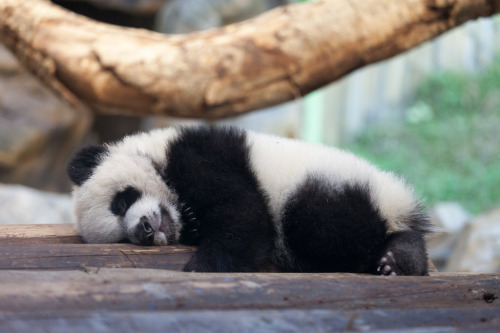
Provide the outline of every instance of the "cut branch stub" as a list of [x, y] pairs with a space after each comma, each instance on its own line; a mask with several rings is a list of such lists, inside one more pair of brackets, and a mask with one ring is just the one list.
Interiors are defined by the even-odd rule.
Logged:
[[144, 30], [125, 28], [99, 23], [67, 11], [44, 0], [0, 0], [0, 38], [28, 68], [72, 103], [80, 101], [103, 113], [156, 114], [214, 119], [238, 114], [291, 100], [336, 80], [359, 67], [396, 55], [438, 35], [466, 21], [482, 16], [489, 16], [500, 11], [500, 0], [366, 0], [361, 3], [353, 1], [320, 1], [277, 8], [251, 20], [217, 29], [184, 35], [164, 35]]

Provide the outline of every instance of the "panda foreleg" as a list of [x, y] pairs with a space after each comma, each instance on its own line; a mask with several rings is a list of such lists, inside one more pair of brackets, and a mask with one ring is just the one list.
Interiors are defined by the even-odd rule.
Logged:
[[195, 252], [185, 266], [183, 270], [189, 272], [256, 272], [262, 270], [265, 266], [270, 264], [270, 260], [272, 252], [270, 245], [265, 249], [266, 245], [246, 244], [241, 239], [230, 234], [227, 234], [217, 238], [206, 238], [201, 241]]
[[264, 202], [258, 198], [259, 194], [250, 190], [233, 194], [231, 199], [215, 205], [206, 211], [200, 219], [200, 237], [197, 249], [184, 268], [185, 271], [208, 272], [253, 272], [261, 270], [270, 263], [274, 244], [274, 230], [271, 219]]
[[199, 246], [186, 265], [185, 265], [183, 270], [187, 272], [230, 272], [235, 271], [235, 257], [228, 251], [223, 249], [209, 241], [205, 241]]

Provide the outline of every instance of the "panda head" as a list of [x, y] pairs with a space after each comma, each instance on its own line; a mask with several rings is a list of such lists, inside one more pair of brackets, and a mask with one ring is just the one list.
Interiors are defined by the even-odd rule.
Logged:
[[73, 192], [73, 200], [77, 226], [80, 234], [87, 243], [108, 243], [126, 241], [143, 245], [164, 245], [177, 243], [180, 235], [181, 226], [178, 201], [175, 192], [168, 188], [161, 176], [161, 169], [153, 159], [143, 152], [127, 150], [116, 146], [91, 146], [81, 149], [68, 164], [68, 175], [75, 185]]

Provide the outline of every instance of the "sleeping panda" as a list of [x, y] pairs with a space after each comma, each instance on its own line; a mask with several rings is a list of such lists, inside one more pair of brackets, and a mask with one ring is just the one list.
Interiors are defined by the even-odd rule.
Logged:
[[185, 267], [185, 271], [210, 272], [258, 272], [270, 266], [284, 272], [348, 272], [387, 275], [427, 275], [427, 258], [424, 236], [430, 229], [429, 222], [411, 188], [392, 173], [384, 172], [350, 153], [329, 147], [232, 128], [203, 126], [160, 129], [125, 137], [121, 142], [82, 148], [68, 164], [68, 175], [75, 184], [73, 195], [78, 230], [85, 241], [91, 243], [106, 243], [126, 241], [143, 245], [160, 245], [181, 244], [198, 246]]

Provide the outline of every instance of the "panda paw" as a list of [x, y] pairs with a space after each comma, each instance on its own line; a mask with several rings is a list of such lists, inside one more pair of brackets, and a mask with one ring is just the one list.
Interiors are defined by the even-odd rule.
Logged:
[[397, 275], [396, 270], [397, 269], [396, 262], [394, 255], [392, 251], [388, 251], [383, 255], [378, 264], [377, 271], [378, 274], [381, 275], [389, 276], [393, 276]]

